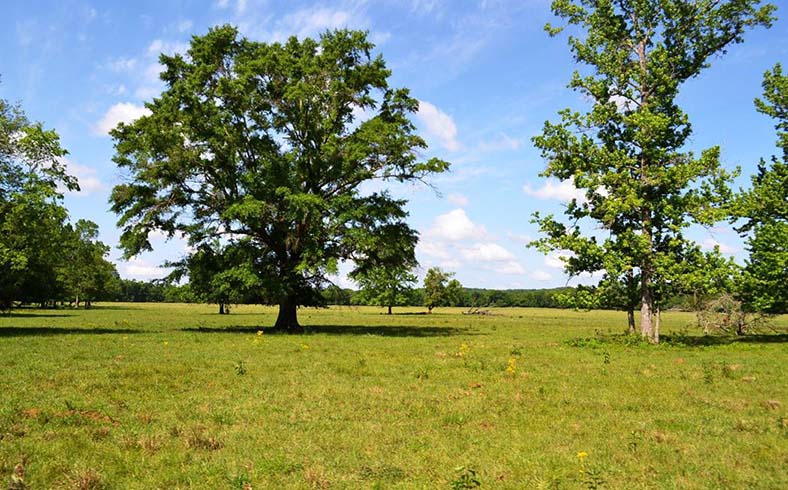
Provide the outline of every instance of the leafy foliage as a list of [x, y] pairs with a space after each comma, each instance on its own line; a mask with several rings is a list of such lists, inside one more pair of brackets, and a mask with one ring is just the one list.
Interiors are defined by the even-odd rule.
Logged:
[[439, 306], [456, 306], [462, 304], [463, 294], [463, 289], [461, 283], [455, 279], [451, 279], [454, 275], [454, 273], [444, 271], [437, 267], [433, 267], [428, 270], [424, 280], [424, 296], [423, 305], [427, 307], [430, 314], [433, 308]]
[[[570, 181], [584, 193], [584, 198], [571, 200], [565, 211], [569, 224], [536, 213], [534, 219], [546, 236], [531, 244], [544, 251], [564, 250], [567, 274], [605, 271], [601, 289], [622, 296], [628, 309], [634, 308], [634, 299], [639, 296], [642, 335], [657, 342], [659, 336], [651, 320], [666, 296], [674, 294], [687, 270], [698, 271], [704, 263], [697, 247], [682, 234], [691, 223], [709, 224], [721, 218], [720, 206], [732, 197], [727, 185], [732, 176], [720, 166], [718, 146], [706, 149], [698, 156], [683, 150], [692, 130], [687, 116], [675, 102], [682, 83], [699, 75], [713, 57], [724, 52], [728, 45], [741, 42], [747, 28], [771, 25], [774, 7], [755, 0], [716, 1], [554, 0], [551, 10], [580, 32], [569, 36], [569, 45], [576, 61], [590, 69], [583, 74], [576, 71], [569, 85], [593, 103], [585, 113], [565, 109], [559, 123], [546, 122], [542, 134], [533, 139], [548, 164], [542, 175]], [[548, 30], [553, 36], [562, 30], [548, 26]], [[589, 232], [589, 223], [600, 231]]]
[[[113, 190], [111, 201], [123, 227], [121, 245], [129, 257], [152, 247], [147, 236], [156, 229], [171, 235], [182, 232], [197, 251], [218, 241], [255, 259], [236, 263], [232, 267], [251, 268], [268, 301], [281, 306], [277, 327], [298, 331], [297, 305], [321, 305], [320, 288], [339, 260], [354, 260], [359, 270], [377, 265], [384, 243], [403, 242], [412, 249], [417, 235], [405, 223], [404, 201], [394, 199], [385, 191], [362, 194], [360, 185], [371, 180], [415, 181], [448, 168], [448, 163], [438, 159], [419, 161], [417, 153], [427, 146], [408, 118], [419, 106], [406, 90], [388, 87], [389, 72], [382, 58], [371, 56], [373, 46], [362, 32], [342, 31], [324, 33], [319, 40], [292, 38], [285, 43], [264, 44], [239, 37], [236, 29], [225, 25], [193, 39], [187, 55], [161, 56], [166, 91], [147, 105], [152, 114], [111, 132], [116, 141], [115, 163], [129, 172], [131, 179]], [[359, 113], [372, 114], [367, 120], [358, 120]]]
[[773, 156], [769, 166], [762, 160], [758, 167], [758, 173], [752, 177], [752, 188], [741, 194], [735, 205], [735, 217], [744, 218], [745, 222], [738, 229], [741, 233], [750, 235], [747, 241], [747, 248], [750, 253], [746, 266], [741, 291], [741, 296], [747, 308], [758, 312], [777, 313], [788, 311], [788, 244], [788, 150], [788, 76], [783, 75], [781, 65], [777, 64], [773, 69], [765, 73], [763, 82], [764, 99], [755, 99], [756, 106], [759, 111], [776, 119], [777, 143], [782, 150], [782, 157]]
[[62, 190], [79, 190], [77, 179], [67, 174], [63, 159], [68, 152], [60, 146], [59, 136], [53, 131], [44, 129], [42, 124], [29, 122], [20, 108], [0, 99], [0, 309], [7, 310], [16, 302], [43, 304], [73, 295], [86, 295], [91, 298], [105, 293], [111, 284], [116, 284], [117, 275], [112, 264], [103, 259], [108, 248], [97, 241], [97, 226], [89, 221], [80, 221], [73, 227], [68, 224], [68, 214], [62, 203]]

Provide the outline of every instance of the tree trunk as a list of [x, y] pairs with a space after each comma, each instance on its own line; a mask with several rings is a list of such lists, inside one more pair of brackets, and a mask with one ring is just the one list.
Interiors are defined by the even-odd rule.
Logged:
[[659, 343], [660, 328], [661, 318], [661, 310], [658, 304], [655, 308], [655, 319], [653, 337], [653, 343]]
[[392, 307], [390, 304], [388, 307], [388, 311], [387, 313], [388, 315], [392, 315]]
[[627, 310], [628, 333], [631, 335], [635, 335], [635, 322], [634, 307], [630, 306]]
[[225, 310], [225, 306], [224, 303], [219, 303], [219, 314], [222, 315], [226, 314]]
[[641, 274], [641, 310], [640, 314], [641, 328], [641, 335], [646, 338], [652, 341], [654, 340], [653, 335], [654, 333], [652, 324], [653, 306], [653, 294], [651, 282], [651, 272], [645, 267]]
[[428, 314], [431, 314], [433, 309], [433, 307], [432, 306], [428, 306]]
[[275, 329], [284, 331], [288, 333], [303, 333], [303, 329], [299, 324], [297, 318], [297, 307], [296, 302], [290, 299], [286, 299], [280, 303], [278, 316], [274, 327]]

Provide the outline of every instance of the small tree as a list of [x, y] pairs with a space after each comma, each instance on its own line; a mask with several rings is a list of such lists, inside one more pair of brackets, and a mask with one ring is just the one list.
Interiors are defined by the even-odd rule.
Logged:
[[402, 306], [408, 304], [410, 295], [417, 278], [408, 267], [377, 267], [353, 276], [360, 288], [358, 301], [366, 304], [387, 307], [387, 314], [392, 315], [392, 306]]
[[118, 275], [114, 265], [105, 258], [111, 248], [98, 240], [98, 226], [90, 220], [79, 220], [75, 225], [66, 227], [65, 240], [63, 245], [65, 262], [62, 267], [63, 277], [67, 291], [74, 302], [74, 306], [78, 308], [83, 300], [85, 308], [89, 308], [92, 301], [102, 297], [112, 297], [119, 289]]
[[431, 314], [434, 307], [451, 305], [453, 300], [457, 304], [459, 303], [462, 286], [458, 280], [450, 280], [454, 275], [454, 273], [444, 271], [437, 267], [433, 267], [428, 270], [424, 280], [424, 298], [423, 303]]

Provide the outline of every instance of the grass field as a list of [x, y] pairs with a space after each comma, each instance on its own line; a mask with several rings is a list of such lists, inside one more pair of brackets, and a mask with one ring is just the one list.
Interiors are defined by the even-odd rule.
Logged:
[[786, 489], [788, 481], [788, 317], [776, 320], [783, 333], [744, 340], [675, 335], [693, 324], [691, 314], [666, 313], [662, 330], [674, 336], [662, 346], [649, 346], [600, 335], [620, 332], [626, 321], [623, 313], [520, 309], [493, 310], [496, 316], [464, 316], [459, 309], [437, 309], [433, 315], [419, 315], [417, 309], [398, 309], [392, 317], [375, 308], [304, 309], [298, 316], [309, 332], [301, 337], [259, 332], [259, 326], [274, 324], [274, 308], [236, 307], [229, 316], [219, 316], [211, 305], [102, 304], [90, 311], [30, 310], [0, 318], [0, 483], [4, 489], [17, 463], [24, 463], [28, 488], [128, 489], [473, 488], [477, 479], [482, 488]]

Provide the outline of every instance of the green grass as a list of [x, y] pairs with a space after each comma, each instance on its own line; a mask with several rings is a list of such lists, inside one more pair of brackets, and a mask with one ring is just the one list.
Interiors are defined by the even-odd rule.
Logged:
[[[6, 485], [15, 465], [24, 460], [29, 488], [234, 489], [343, 488], [450, 488], [472, 469], [484, 488], [592, 488], [595, 480], [601, 488], [788, 489], [788, 318], [776, 320], [782, 333], [740, 340], [673, 336], [672, 341], [655, 347], [603, 337], [621, 331], [626, 319], [622, 313], [521, 309], [494, 310], [495, 316], [463, 316], [458, 309], [438, 309], [433, 315], [419, 315], [417, 309], [397, 309], [391, 318], [375, 308], [304, 309], [299, 316], [309, 333], [301, 337], [257, 332], [260, 325], [273, 325], [275, 309], [237, 306], [229, 316], [218, 316], [213, 306], [105, 304], [89, 311], [54, 310], [18, 312], [0, 321], [0, 485]], [[693, 323], [691, 314], [666, 313], [662, 331], [675, 334]]]

